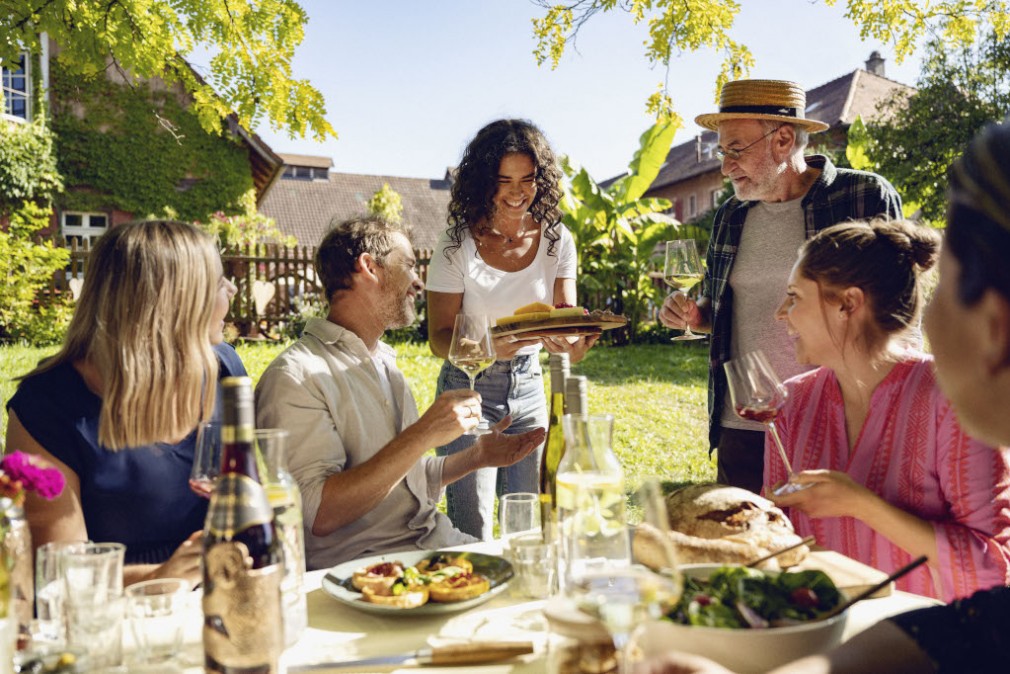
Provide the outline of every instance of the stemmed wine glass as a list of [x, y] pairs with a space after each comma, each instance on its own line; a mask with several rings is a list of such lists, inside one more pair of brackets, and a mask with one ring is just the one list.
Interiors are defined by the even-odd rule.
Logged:
[[654, 479], [648, 479], [637, 493], [643, 516], [639, 528], [649, 528], [657, 543], [651, 569], [637, 564], [614, 564], [590, 571], [574, 578], [569, 593], [580, 610], [599, 619], [610, 633], [618, 659], [619, 672], [625, 673], [631, 670], [629, 658], [631, 635], [647, 620], [660, 618], [674, 608], [682, 593], [682, 581], [672, 540], [669, 535], [669, 521], [659, 485]]
[[[691, 289], [701, 282], [703, 276], [703, 272], [695, 240], [690, 239], [668, 241], [665, 245], [665, 260], [663, 277], [666, 284], [673, 289], [689, 294]], [[704, 336], [693, 333], [689, 325], [685, 323], [685, 330], [683, 334], [672, 338], [673, 341], [685, 341], [705, 338]]]
[[198, 428], [194, 453], [194, 459], [189, 480], [189, 486], [194, 493], [209, 499], [216, 479], [220, 475], [221, 459], [221, 425], [219, 421], [202, 421]]
[[[494, 363], [496, 356], [491, 330], [491, 324], [487, 316], [482, 314], [465, 314], [461, 313], [456, 315], [452, 339], [448, 354], [448, 360], [467, 375], [472, 391], [474, 388], [477, 375]], [[467, 435], [482, 435], [491, 432], [487, 420], [482, 418], [477, 426], [467, 431]]]
[[799, 484], [792, 481], [795, 475], [776, 429], [774, 422], [788, 395], [787, 390], [778, 377], [764, 353], [760, 350], [756, 350], [724, 364], [732, 402], [737, 415], [746, 420], [756, 421], [765, 424], [771, 434], [789, 477], [787, 483], [773, 491], [776, 496], [795, 492], [813, 486], [809, 484]]

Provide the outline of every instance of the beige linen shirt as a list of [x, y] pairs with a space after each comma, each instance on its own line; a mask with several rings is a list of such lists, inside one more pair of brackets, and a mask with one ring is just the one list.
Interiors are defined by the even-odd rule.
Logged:
[[[282, 428], [288, 430], [287, 466], [302, 492], [307, 568], [325, 568], [363, 556], [407, 549], [434, 549], [477, 540], [455, 529], [446, 516], [436, 510], [441, 490], [443, 457], [424, 456], [372, 511], [327, 536], [313, 536], [311, 528], [321, 505], [322, 487], [329, 476], [361, 464], [371, 458], [406, 427], [418, 420], [418, 409], [403, 374], [396, 366], [394, 349], [380, 341], [375, 354], [371, 354], [357, 335], [325, 319], [310, 319], [301, 338], [271, 362], [256, 385], [257, 427]], [[396, 404], [386, 397], [372, 355], [385, 362]], [[397, 423], [396, 409], [402, 410], [402, 422]]]

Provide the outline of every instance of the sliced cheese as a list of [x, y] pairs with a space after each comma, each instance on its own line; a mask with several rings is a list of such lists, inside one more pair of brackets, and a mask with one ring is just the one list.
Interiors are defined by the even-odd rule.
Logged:
[[549, 314], [551, 318], [562, 318], [571, 317], [580, 318], [586, 316], [587, 314], [586, 310], [581, 307], [568, 307], [564, 308], [558, 308], [551, 310]]
[[514, 314], [519, 315], [533, 313], [550, 312], [555, 308], [551, 305], [540, 302], [534, 302], [514, 310]]

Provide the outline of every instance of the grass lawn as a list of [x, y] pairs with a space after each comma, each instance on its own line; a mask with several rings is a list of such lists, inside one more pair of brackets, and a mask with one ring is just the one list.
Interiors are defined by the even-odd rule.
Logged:
[[[654, 476], [673, 481], [706, 481], [715, 479], [715, 466], [708, 458], [706, 432], [707, 345], [695, 343], [615, 347], [600, 346], [592, 350], [584, 361], [573, 368], [573, 374], [587, 375], [589, 382], [589, 408], [592, 413], [611, 413], [615, 415], [614, 449], [627, 474], [629, 488], [634, 488], [644, 476]], [[420, 410], [425, 410], [433, 400], [437, 374], [442, 362], [431, 355], [426, 344], [397, 344], [398, 363], [410, 382]], [[13, 378], [27, 372], [42, 358], [53, 353], [57, 347], [0, 346], [0, 398], [6, 403], [17, 388]], [[280, 344], [242, 343], [237, 350], [255, 381], [282, 348]], [[4, 407], [0, 424], [5, 433], [8, 417]]]

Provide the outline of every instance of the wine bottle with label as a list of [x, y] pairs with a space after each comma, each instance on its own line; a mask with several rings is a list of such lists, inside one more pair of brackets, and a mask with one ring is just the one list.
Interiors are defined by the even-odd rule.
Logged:
[[283, 549], [274, 524], [274, 512], [261, 480], [255, 453], [254, 438], [255, 429], [252, 381], [247, 377], [228, 377], [221, 381], [223, 394], [221, 437], [222, 449], [221, 473], [212, 492], [203, 535], [203, 641], [206, 672], [222, 674], [275, 674], [280, 671], [279, 660], [283, 649], [284, 629], [282, 614], [281, 583], [283, 572]]
[[565, 383], [569, 373], [569, 356], [565, 353], [550, 354], [548, 361], [550, 373], [551, 391], [551, 401], [549, 427], [540, 466], [540, 492], [542, 528], [548, 540], [552, 540], [555, 521], [555, 501], [557, 468], [564, 453], [564, 440], [562, 418], [564, 413]]

